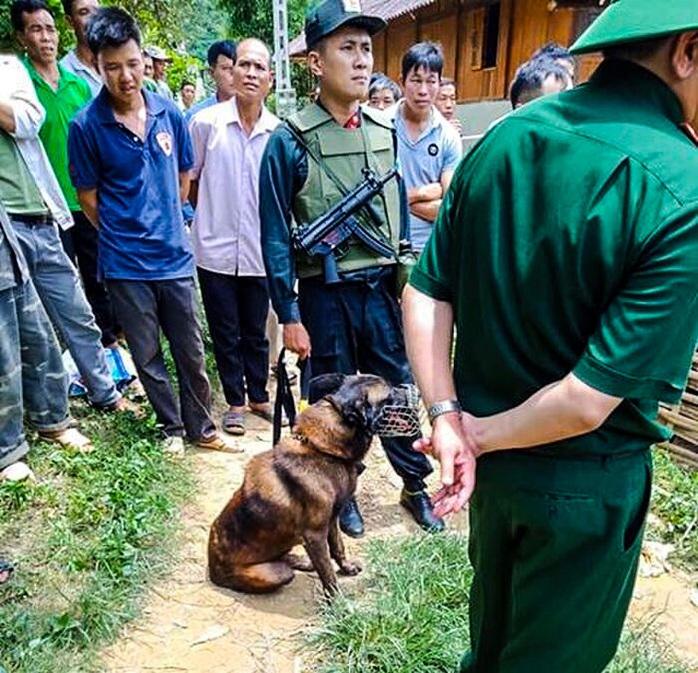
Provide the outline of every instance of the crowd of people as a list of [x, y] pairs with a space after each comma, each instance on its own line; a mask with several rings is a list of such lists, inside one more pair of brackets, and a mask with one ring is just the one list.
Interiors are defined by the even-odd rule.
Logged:
[[[657, 402], [678, 400], [698, 334], [698, 137], [698, 25], [695, 14], [679, 7], [663, 13], [648, 0], [617, 0], [575, 45], [577, 53], [603, 49], [606, 59], [588, 84], [574, 89], [575, 58], [560, 46], [549, 43], [518, 68], [510, 88], [511, 113], [497, 120], [464, 160], [462, 137], [469, 124], [456, 107], [458, 84], [445, 76], [441, 46], [421, 41], [403, 53], [399, 84], [373, 69], [371, 39], [386, 23], [338, 0], [325, 0], [308, 10], [305, 27], [308, 67], [318, 83], [313, 102], [281, 122], [265, 105], [273, 80], [269, 47], [255, 37], [211, 44], [207, 60], [215, 91], [198, 102], [196, 82], [182, 81], [178, 105], [167, 82], [167, 52], [142, 43], [138, 25], [126, 11], [91, 0], [62, 0], [77, 45], [58, 62], [58, 36], [52, 9], [42, 0], [14, 0], [10, 18], [24, 54], [0, 56], [0, 474], [4, 480], [30, 476], [25, 421], [45, 440], [89, 451], [91, 444], [70, 416], [61, 342], [70, 353], [94, 407], [107, 413], [138, 412], [116, 384], [108, 362], [126, 347], [171, 453], [184, 452], [184, 438], [199, 447], [232, 452], [241, 450], [229, 437], [245, 434], [247, 413], [272, 421], [269, 393], [270, 362], [281, 342], [316, 374], [371, 372], [395, 385], [418, 380], [432, 425], [432, 438], [382, 438], [386, 456], [404, 484], [399, 501], [424, 530], [443, 531], [443, 517], [471, 499], [471, 557], [475, 570], [471, 650], [461, 664], [462, 673], [533, 670], [599, 673], [614, 653], [631, 593], [648, 502], [651, 468], [647, 448], [664, 435], [655, 422]], [[295, 244], [296, 232], [312, 225], [370, 176], [386, 176], [381, 192], [353, 212], [352, 235], [326, 249], [331, 265]], [[213, 418], [199, 317], [198, 288], [227, 407], [218, 424]], [[361, 536], [365, 525], [354, 497], [343, 504], [339, 523], [346, 535]], [[426, 491], [430, 452], [441, 464], [442, 487], [432, 502]], [[165, 365], [160, 336], [166, 338], [176, 369], [176, 388]], [[404, 295], [400, 278], [416, 263]], [[625, 25], [647, 27], [627, 37]]]

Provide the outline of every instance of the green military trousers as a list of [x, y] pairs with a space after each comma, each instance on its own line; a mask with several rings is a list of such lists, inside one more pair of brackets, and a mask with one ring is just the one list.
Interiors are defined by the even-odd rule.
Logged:
[[642, 535], [651, 492], [651, 457], [649, 451], [614, 456], [567, 458], [514, 451], [486, 455], [478, 460], [476, 488], [471, 503], [470, 516], [471, 528], [469, 554], [475, 573], [470, 600], [471, 651], [461, 660], [461, 673], [601, 673], [616, 651], [633, 588], [640, 554]]

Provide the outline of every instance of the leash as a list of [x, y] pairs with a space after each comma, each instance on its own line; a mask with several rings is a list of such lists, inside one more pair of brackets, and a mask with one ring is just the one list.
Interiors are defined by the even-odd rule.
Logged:
[[283, 414], [285, 414], [291, 428], [295, 425], [297, 414], [303, 411], [308, 405], [308, 397], [311, 374], [309, 357], [297, 363], [300, 370], [300, 387], [301, 397], [297, 410], [285, 363], [285, 348], [281, 348], [277, 362], [277, 387], [274, 405], [272, 447], [277, 444], [281, 436]]

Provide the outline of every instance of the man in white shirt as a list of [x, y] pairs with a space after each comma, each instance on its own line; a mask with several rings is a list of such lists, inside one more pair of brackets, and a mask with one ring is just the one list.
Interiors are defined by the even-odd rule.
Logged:
[[60, 62], [61, 66], [73, 74], [85, 80], [89, 85], [93, 99], [98, 94], [102, 86], [102, 80], [95, 67], [92, 54], [87, 43], [85, 32], [88, 21], [100, 4], [98, 0], [62, 0], [62, 4], [66, 21], [73, 30], [76, 38], [76, 47], [68, 52]]
[[258, 183], [261, 159], [269, 136], [280, 121], [266, 109], [264, 102], [272, 82], [270, 52], [264, 43], [255, 39], [246, 39], [237, 46], [237, 57], [233, 70], [235, 96], [231, 99], [198, 112], [190, 123], [195, 159], [191, 199], [196, 206], [192, 240], [204, 306], [211, 334], [219, 374], [229, 408], [223, 418], [223, 427], [228, 433], [241, 435], [245, 432], [244, 417], [246, 392], [251, 413], [271, 421], [271, 409], [266, 388], [268, 375], [268, 343], [265, 332], [269, 301], [266, 276], [261, 252]]

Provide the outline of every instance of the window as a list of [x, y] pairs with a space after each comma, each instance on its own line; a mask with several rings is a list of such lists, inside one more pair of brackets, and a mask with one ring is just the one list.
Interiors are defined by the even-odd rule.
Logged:
[[499, 44], [499, 30], [500, 24], [501, 2], [496, 3], [488, 6], [485, 9], [481, 65], [482, 69], [497, 67], [497, 60]]

